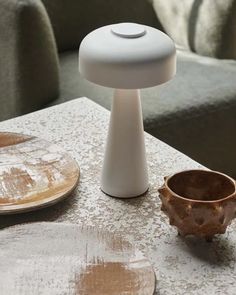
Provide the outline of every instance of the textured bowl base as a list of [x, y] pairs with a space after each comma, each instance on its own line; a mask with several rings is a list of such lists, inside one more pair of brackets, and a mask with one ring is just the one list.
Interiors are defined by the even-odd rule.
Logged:
[[[191, 236], [195, 236], [197, 235], [191, 234], [181, 234], [180, 231], [177, 231], [178, 236], [185, 238], [186, 237]], [[213, 242], [214, 236], [215, 235], [210, 236], [206, 236], [202, 238], [205, 239], [207, 243], [208, 242]]]

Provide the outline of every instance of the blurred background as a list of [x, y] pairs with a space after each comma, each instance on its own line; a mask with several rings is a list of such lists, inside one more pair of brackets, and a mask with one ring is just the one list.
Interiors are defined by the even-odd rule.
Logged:
[[227, 173], [236, 178], [236, 140], [235, 136], [236, 122], [236, 0], [231, 0], [76, 0], [0, 0], [0, 121], [8, 119], [82, 96], [86, 96], [109, 110], [113, 90], [92, 84], [81, 77], [78, 72], [78, 50], [81, 41], [87, 33], [100, 26], [121, 22], [137, 22], [158, 28], [168, 34], [176, 42], [177, 54], [177, 74], [173, 80], [161, 86], [142, 90], [142, 99], [145, 130], [149, 133], [179, 150], [207, 167]]

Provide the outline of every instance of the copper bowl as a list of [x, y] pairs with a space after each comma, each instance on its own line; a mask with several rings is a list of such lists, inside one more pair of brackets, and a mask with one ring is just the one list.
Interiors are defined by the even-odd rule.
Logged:
[[178, 228], [178, 232], [181, 236], [194, 235], [198, 237], [202, 237], [210, 241], [215, 234], [221, 234], [225, 233], [227, 227], [236, 215], [236, 185], [234, 180], [230, 177], [224, 174], [215, 171], [195, 170], [189, 170], [180, 172], [165, 178], [164, 185], [159, 189], [160, 197], [162, 203], [161, 210], [169, 217], [170, 225], [174, 225]]

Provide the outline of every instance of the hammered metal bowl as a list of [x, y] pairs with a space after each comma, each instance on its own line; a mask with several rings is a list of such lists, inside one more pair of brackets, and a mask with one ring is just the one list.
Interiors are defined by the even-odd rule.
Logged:
[[210, 241], [215, 234], [221, 234], [225, 233], [227, 227], [236, 216], [236, 185], [234, 180], [230, 177], [224, 174], [215, 171], [197, 170], [187, 170], [175, 174], [165, 178], [164, 185], [159, 189], [160, 197], [162, 204], [161, 209], [169, 218], [170, 225], [176, 226], [180, 235], [182, 236], [193, 235], [204, 238]]

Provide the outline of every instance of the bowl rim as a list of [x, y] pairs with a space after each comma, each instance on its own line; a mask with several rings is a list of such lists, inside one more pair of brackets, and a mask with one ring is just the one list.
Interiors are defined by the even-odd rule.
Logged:
[[[218, 203], [226, 200], [231, 198], [236, 195], [236, 180], [235, 180], [231, 177], [223, 173], [216, 171], [212, 170], [196, 169], [190, 169], [186, 170], [183, 170], [172, 174], [166, 177], [164, 181], [165, 183], [166, 188], [177, 198], [190, 202], [203, 203], [210, 203], [210, 204], [214, 203]], [[234, 192], [226, 197], [214, 200], [199, 200], [195, 199], [187, 198], [181, 196], [176, 193], [169, 187], [168, 182], [170, 179], [179, 174], [182, 174], [187, 172], [201, 172], [205, 173], [214, 174], [220, 175], [226, 178], [233, 184], [234, 188]]]

